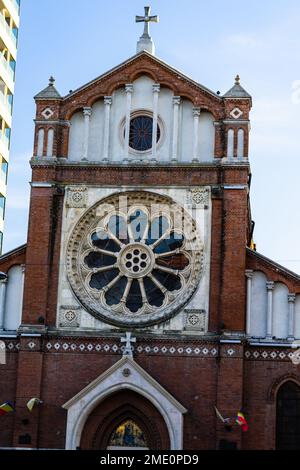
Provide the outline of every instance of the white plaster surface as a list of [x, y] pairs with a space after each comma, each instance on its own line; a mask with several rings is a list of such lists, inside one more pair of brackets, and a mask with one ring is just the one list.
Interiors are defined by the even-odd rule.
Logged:
[[251, 313], [251, 336], [256, 337], [265, 338], [267, 333], [267, 292], [266, 287], [267, 277], [261, 272], [255, 272], [253, 276], [252, 283], [252, 290]]
[[[113, 92], [110, 119], [109, 146], [109, 161], [114, 162], [121, 162], [124, 158], [124, 133], [123, 128], [126, 112], [126, 94], [124, 88], [120, 88]], [[161, 85], [158, 102], [158, 116], [161, 127], [161, 139], [157, 147], [157, 158], [159, 162], [169, 162], [171, 157], [171, 142], [173, 123], [173, 98], [174, 94], [171, 89]], [[88, 161], [99, 162], [103, 159], [103, 145], [105, 116], [103, 98], [92, 105], [92, 113], [90, 123], [90, 127], [88, 151]], [[179, 148], [179, 161], [186, 162], [191, 162], [193, 158], [193, 105], [191, 101], [182, 98], [180, 108], [180, 123], [178, 140]], [[203, 110], [199, 122], [199, 158], [200, 162], [212, 161], [214, 156], [215, 134], [213, 115]], [[153, 113], [153, 86], [155, 82], [147, 76], [142, 76], [133, 82], [132, 105], [131, 113], [147, 111]], [[84, 118], [82, 112], [77, 112], [72, 116], [71, 121], [69, 149], [69, 161], [81, 161], [83, 153]], [[149, 160], [152, 154], [151, 150], [144, 152], [129, 151], [129, 160]]]
[[21, 323], [22, 312], [23, 298], [23, 288], [24, 276], [23, 271], [21, 266], [13, 266], [8, 272], [8, 280], [6, 292], [6, 297], [4, 315], [4, 329], [10, 331], [14, 331], [18, 329]]
[[[204, 245], [204, 263], [202, 276], [198, 287], [195, 293], [185, 308], [192, 309], [204, 310], [208, 313], [209, 309], [210, 269], [211, 237], [211, 200], [209, 199], [207, 210], [201, 206], [193, 209], [191, 205], [186, 204], [192, 188], [188, 189], [173, 187], [158, 189], [154, 187], [147, 187], [147, 191], [170, 197], [174, 201], [184, 207], [190, 214], [196, 222], [202, 240]], [[67, 276], [65, 260], [68, 241], [73, 229], [78, 221], [88, 208], [67, 208], [65, 199], [62, 230], [61, 258], [57, 312], [57, 318], [59, 318], [60, 307], [65, 305], [72, 306], [76, 306], [80, 305], [71, 289]], [[88, 207], [92, 207], [96, 203], [113, 194], [133, 190], [141, 191], [146, 189], [141, 187], [132, 187], [108, 188], [88, 187]], [[185, 325], [185, 317], [182, 311], [170, 320], [157, 326], [152, 328], [153, 331], [160, 333], [165, 330], [182, 331]], [[96, 330], [101, 330], [113, 327], [98, 320], [82, 308], [81, 313], [81, 328]], [[206, 320], [208, 325], [208, 314]]]

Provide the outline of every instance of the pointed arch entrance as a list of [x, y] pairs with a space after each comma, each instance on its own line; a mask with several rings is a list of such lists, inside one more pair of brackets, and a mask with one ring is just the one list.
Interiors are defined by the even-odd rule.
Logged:
[[137, 393], [130, 390], [123, 390], [108, 397], [94, 409], [87, 420], [83, 429], [80, 446], [81, 449], [86, 450], [90, 449], [95, 450], [118, 449], [118, 448], [129, 449], [142, 449], [161, 450], [170, 449], [170, 441], [167, 427], [162, 417], [156, 408], [145, 398]]
[[299, 385], [292, 381], [286, 381], [279, 389], [277, 393], [277, 400], [276, 405], [277, 409], [276, 420], [276, 450], [300, 450], [300, 389]]
[[106, 448], [112, 446], [111, 440], [113, 433], [117, 431], [119, 427], [130, 421], [141, 430], [147, 445], [150, 449], [181, 450], [183, 443], [183, 433], [184, 415], [187, 411], [180, 403], [151, 376], [129, 356], [125, 356], [62, 406], [67, 411], [66, 450], [74, 450], [79, 447], [88, 448]]

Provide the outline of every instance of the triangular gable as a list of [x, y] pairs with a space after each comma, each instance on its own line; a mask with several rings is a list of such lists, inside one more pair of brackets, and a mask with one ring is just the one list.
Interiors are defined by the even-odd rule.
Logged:
[[169, 402], [181, 413], [186, 413], [187, 411], [171, 394], [164, 389], [161, 385], [130, 357], [123, 357], [123, 358], [102, 374], [67, 402], [62, 407], [68, 410], [79, 401], [97, 388], [109, 378], [111, 385], [120, 383], [123, 387], [127, 383], [131, 383], [130, 375], [126, 378], [122, 373], [127, 366], [129, 371], [133, 369], [137, 374], [141, 381], [147, 383], [149, 387], [153, 388], [160, 394], [166, 397]]
[[135, 55], [101, 75], [79, 88], [71, 92], [66, 98], [75, 97], [73, 96], [88, 88], [98, 82], [103, 80], [109, 76], [115, 73], [129, 65], [133, 64], [141, 58], [147, 58], [149, 63], [153, 62], [156, 63], [163, 68], [175, 74], [188, 82], [193, 86], [195, 86], [201, 90], [219, 100], [221, 100], [221, 97], [213, 91], [197, 82], [182, 72], [166, 63], [166, 62], [151, 54], [146, 51], [143, 51]]
[[72, 113], [71, 107], [74, 109], [83, 106], [90, 105], [98, 98], [102, 96], [108, 96], [112, 94], [114, 90], [128, 83], [131, 83], [143, 73], [147, 74], [156, 82], [173, 89], [175, 95], [186, 97], [194, 103], [213, 112], [217, 111], [220, 115], [215, 117], [221, 118], [223, 100], [220, 96], [204, 86], [198, 83], [180, 71], [172, 67], [162, 60], [145, 51], [139, 53], [83, 86], [72, 92], [63, 98], [62, 107], [62, 114], [68, 115]]
[[178, 450], [182, 449], [183, 441], [183, 416], [187, 411], [182, 405], [151, 376], [130, 357], [125, 356], [62, 406], [68, 411], [66, 441], [66, 450], [74, 450], [80, 446], [81, 437], [86, 421], [95, 408], [104, 400], [111, 395], [122, 390], [130, 390], [141, 395], [152, 403], [158, 410], [165, 422], [169, 433], [170, 442], [172, 450]]

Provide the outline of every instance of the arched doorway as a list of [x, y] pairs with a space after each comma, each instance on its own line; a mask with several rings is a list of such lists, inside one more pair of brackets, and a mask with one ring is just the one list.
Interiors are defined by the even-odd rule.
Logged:
[[276, 430], [276, 450], [300, 450], [300, 388], [294, 381], [288, 381], [281, 386], [277, 394], [277, 407]]
[[130, 390], [123, 390], [110, 396], [103, 401], [92, 411], [85, 424], [82, 434], [80, 448], [84, 450], [116, 450], [120, 448], [130, 450], [146, 449], [155, 450], [166, 450], [170, 449], [170, 443], [168, 431], [164, 420], [156, 408], [144, 397]]

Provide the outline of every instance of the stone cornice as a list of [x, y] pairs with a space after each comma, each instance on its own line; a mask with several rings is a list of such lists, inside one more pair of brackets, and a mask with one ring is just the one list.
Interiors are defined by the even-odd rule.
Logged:
[[118, 169], [123, 171], [132, 170], [144, 170], [159, 171], [163, 169], [167, 169], [171, 171], [178, 169], [187, 170], [195, 170], [204, 169], [215, 170], [219, 168], [232, 169], [249, 168], [250, 164], [248, 160], [240, 161], [234, 161], [226, 162], [222, 159], [215, 159], [213, 163], [191, 163], [157, 163], [153, 164], [137, 163], [129, 163], [124, 164], [120, 163], [86, 162], [69, 162], [67, 159], [58, 157], [49, 159], [33, 157], [30, 162], [32, 167], [56, 167], [70, 169], [85, 169], [90, 167], [103, 169], [108, 171], [112, 169]]

